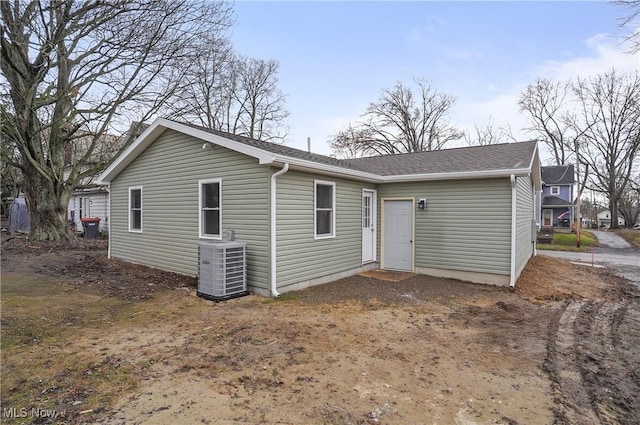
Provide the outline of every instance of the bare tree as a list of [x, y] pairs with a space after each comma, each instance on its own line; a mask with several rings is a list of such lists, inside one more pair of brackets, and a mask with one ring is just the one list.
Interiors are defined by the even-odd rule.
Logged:
[[200, 56], [189, 71], [189, 86], [179, 93], [174, 101], [168, 103], [169, 115], [197, 123], [206, 127], [265, 141], [284, 142], [289, 130], [283, 123], [290, 113], [285, 108], [285, 97], [277, 87], [279, 62], [272, 60], [263, 60], [233, 55], [230, 44], [223, 44], [218, 48], [206, 52]]
[[578, 144], [581, 152], [580, 159], [592, 170], [589, 179], [591, 188], [603, 194], [607, 197], [611, 214], [611, 228], [618, 228], [619, 201], [630, 182], [633, 172], [637, 170], [640, 150], [640, 78], [639, 73], [622, 75], [613, 70], [588, 79], [578, 79], [572, 88], [579, 105], [578, 111], [569, 119], [574, 131], [580, 135]]
[[581, 216], [586, 218], [588, 224], [588, 228], [594, 228], [597, 221], [597, 215], [599, 208], [598, 204], [592, 199], [587, 196], [581, 198]]
[[431, 87], [430, 83], [423, 80], [415, 80], [417, 88], [416, 92], [399, 81], [393, 89], [385, 89], [377, 102], [370, 103], [360, 122], [334, 135], [331, 143], [332, 149], [336, 155], [355, 152], [359, 155], [378, 155], [438, 150], [443, 148], [448, 142], [462, 138], [463, 133], [448, 122], [448, 115], [455, 102], [455, 97], [440, 93]]
[[[66, 227], [66, 208], [73, 189], [85, 178], [104, 166], [104, 159], [99, 157], [97, 148], [108, 141], [106, 135], [133, 120], [142, 121], [184, 85], [182, 65], [191, 62], [201, 48], [201, 39], [210, 40], [223, 33], [230, 24], [232, 5], [222, 1], [197, 3], [189, 0], [166, 2], [150, 0], [91, 0], [80, 2], [73, 0], [0, 1], [1, 21], [0, 26], [2, 55], [0, 63], [3, 82], [0, 95], [9, 95], [10, 105], [0, 104], [2, 132], [19, 154], [17, 160], [6, 158], [9, 163], [21, 170], [32, 223], [31, 238], [57, 240], [72, 237]], [[68, 145], [83, 144], [72, 164], [67, 163]]]
[[617, 0], [613, 2], [614, 4], [625, 8], [629, 11], [628, 15], [620, 19], [620, 26], [631, 28], [631, 34], [625, 38], [625, 41], [629, 43], [630, 47], [629, 53], [634, 54], [640, 52], [640, 30], [638, 26], [637, 18], [640, 17], [640, 0]]
[[464, 132], [464, 141], [470, 146], [481, 146], [495, 144], [506, 143], [513, 139], [510, 129], [500, 128], [494, 127], [490, 118], [488, 123], [484, 125], [474, 124], [475, 131], [475, 135], [472, 135], [468, 132]]
[[235, 69], [237, 77], [237, 85], [235, 93], [235, 97], [238, 107], [235, 114], [234, 127], [234, 133], [244, 135], [251, 138], [268, 141], [278, 140], [283, 141], [287, 134], [288, 129], [281, 124], [290, 113], [284, 108], [285, 96], [277, 87], [279, 63], [274, 60], [265, 60], [243, 57], [237, 57]]
[[370, 150], [370, 145], [373, 141], [374, 137], [368, 129], [361, 127], [356, 127], [350, 122], [347, 127], [331, 137], [330, 142], [331, 148], [335, 157], [342, 158], [354, 158], [366, 156], [366, 155]]
[[3, 143], [7, 139], [3, 134], [1, 138], [3, 141], [0, 145], [1, 152], [0, 161], [0, 198], [4, 204], [6, 200], [17, 197], [22, 189], [22, 176], [18, 169], [10, 165], [11, 162], [16, 160], [17, 153], [11, 143]]
[[173, 118], [185, 119], [204, 127], [221, 130], [225, 127], [225, 107], [232, 96], [231, 82], [233, 74], [233, 51], [230, 43], [227, 39], [214, 40], [215, 45], [211, 48], [204, 47], [200, 53], [186, 70], [186, 83], [184, 89], [175, 95], [164, 107], [164, 115]]
[[622, 193], [619, 200], [618, 208], [625, 221], [627, 227], [632, 227], [640, 218], [640, 174], [636, 174], [635, 178], [631, 178], [628, 185]]
[[540, 78], [534, 83], [529, 85], [521, 95], [519, 101], [520, 111], [528, 114], [531, 121], [531, 127], [524, 129], [535, 134], [553, 155], [555, 165], [563, 165], [568, 162], [574, 150], [575, 133], [573, 134], [571, 126], [566, 122], [565, 117], [571, 88], [569, 83], [559, 82]]

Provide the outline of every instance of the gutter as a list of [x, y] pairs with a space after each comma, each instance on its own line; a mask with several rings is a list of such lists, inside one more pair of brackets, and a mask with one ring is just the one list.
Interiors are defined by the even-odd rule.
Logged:
[[391, 175], [381, 175], [334, 165], [322, 164], [313, 161], [279, 155], [275, 155], [258, 160], [260, 165], [269, 165], [284, 164], [288, 163], [292, 169], [313, 173], [358, 180], [377, 184], [392, 183], [414, 182], [484, 178], [501, 178], [508, 177], [513, 174], [518, 175], [530, 175], [532, 171], [528, 168], [518, 168], [491, 170], [456, 172], [429, 173], [415, 174]]
[[516, 283], [516, 243], [517, 221], [517, 201], [516, 178], [514, 174], [510, 174], [511, 192], [511, 238], [510, 269], [510, 282], [509, 284], [510, 288], [514, 288]]
[[531, 170], [524, 168], [516, 168], [512, 169], [457, 172], [450, 172], [423, 174], [413, 174], [399, 175], [381, 176], [380, 181], [382, 183], [426, 181], [454, 180], [484, 178], [501, 178], [515, 176], [528, 175]]
[[270, 249], [270, 289], [272, 297], [277, 297], [280, 295], [277, 291], [277, 264], [277, 255], [276, 251], [277, 247], [276, 241], [277, 231], [276, 233], [277, 203], [277, 185], [276, 180], [279, 176], [289, 171], [289, 164], [288, 162], [284, 164], [282, 169], [271, 175], [270, 200]]
[[541, 228], [542, 219], [543, 197], [541, 169], [539, 154], [538, 143], [536, 143], [535, 148], [534, 156], [530, 165], [532, 182], [533, 183], [534, 223], [532, 223], [533, 228], [532, 230], [533, 248], [532, 252], [534, 257], [538, 255], [537, 244], [537, 233]]
[[280, 155], [273, 155], [259, 160], [259, 165], [265, 165], [288, 164], [297, 170], [313, 173], [353, 179], [363, 181], [375, 183], [382, 183], [383, 176], [371, 173], [335, 165], [324, 164], [309, 160]]

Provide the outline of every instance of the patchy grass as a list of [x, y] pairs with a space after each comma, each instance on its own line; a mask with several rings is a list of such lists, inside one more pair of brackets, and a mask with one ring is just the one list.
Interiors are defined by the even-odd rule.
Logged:
[[554, 244], [538, 244], [536, 248], [543, 250], [567, 251], [578, 252], [588, 252], [593, 246], [598, 246], [596, 237], [591, 232], [583, 230], [581, 233], [581, 245], [579, 249], [577, 246], [577, 235], [574, 233], [554, 233]]
[[617, 229], [612, 231], [622, 237], [634, 246], [635, 248], [640, 249], [640, 230], [628, 229]]
[[[137, 382], [137, 365], [120, 358], [72, 349], [69, 342], [90, 333], [100, 333], [103, 328], [118, 319], [117, 315], [130, 311], [130, 304], [123, 300], [104, 296], [39, 276], [3, 276], [1, 291], [2, 299], [2, 378], [1, 383], [3, 407], [19, 409], [51, 409], [70, 418], [92, 406], [92, 411], [104, 409], [123, 392], [134, 388]], [[31, 423], [34, 418], [28, 415], [23, 418], [3, 418], [9, 423]]]
[[[54, 423], [74, 425], [105, 423], [330, 423], [335, 424], [377, 422], [388, 424], [421, 423], [430, 417], [458, 418], [464, 422], [490, 423], [553, 423], [554, 398], [547, 392], [552, 382], [540, 372], [552, 337], [549, 332], [564, 306], [564, 299], [622, 297], [621, 281], [606, 271], [577, 266], [544, 256], [533, 258], [519, 279], [516, 292], [453, 280], [419, 275], [394, 284], [356, 276], [283, 296], [274, 301], [250, 295], [219, 304], [196, 297], [195, 288], [178, 276], [120, 262], [107, 262], [99, 257], [53, 251], [10, 255], [2, 257], [2, 412], [49, 408], [66, 416], [60, 419], [2, 417], [2, 423]], [[592, 364], [607, 373], [607, 382], [630, 382], [628, 371], [619, 360]], [[587, 309], [574, 333], [584, 339], [601, 310]], [[620, 313], [618, 335], [637, 335], [637, 322], [625, 320]], [[620, 385], [619, 399], [630, 400], [638, 393], [634, 385]], [[599, 382], [588, 383], [582, 394], [610, 390]], [[634, 403], [619, 414], [633, 421], [639, 410]], [[617, 346], [634, 347], [634, 340], [623, 339]], [[472, 408], [461, 417], [461, 406]], [[576, 400], [579, 406], [590, 400]]]

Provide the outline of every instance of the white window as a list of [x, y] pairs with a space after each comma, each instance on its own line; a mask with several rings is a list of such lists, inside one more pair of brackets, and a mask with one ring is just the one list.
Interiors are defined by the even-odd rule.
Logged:
[[129, 187], [129, 232], [142, 232], [142, 187]]
[[560, 193], [560, 187], [558, 186], [552, 186], [551, 185], [550, 190], [551, 195], [559, 195]]
[[315, 186], [315, 239], [335, 237], [335, 182], [330, 182], [317, 180], [314, 182]]
[[199, 232], [201, 238], [217, 239], [221, 239], [221, 179], [199, 180]]
[[372, 195], [367, 195], [362, 197], [362, 222], [363, 220], [362, 227], [368, 229], [372, 227], [371, 223], [372, 219], [372, 204], [371, 206], [372, 199]]

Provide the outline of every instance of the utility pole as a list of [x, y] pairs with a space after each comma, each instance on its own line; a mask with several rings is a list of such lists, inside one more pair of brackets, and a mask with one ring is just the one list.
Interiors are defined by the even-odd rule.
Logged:
[[575, 146], [576, 160], [576, 176], [577, 174], [576, 183], [577, 192], [576, 209], [576, 216], [577, 220], [576, 227], [576, 247], [580, 249], [581, 243], [581, 201], [580, 178], [579, 168], [580, 164], [580, 159], [578, 145], [578, 138], [576, 137], [574, 141]]

